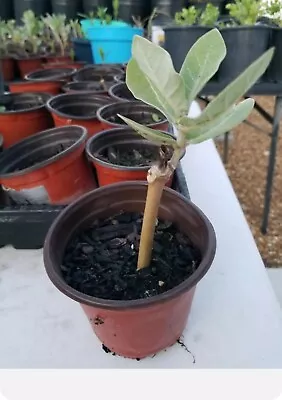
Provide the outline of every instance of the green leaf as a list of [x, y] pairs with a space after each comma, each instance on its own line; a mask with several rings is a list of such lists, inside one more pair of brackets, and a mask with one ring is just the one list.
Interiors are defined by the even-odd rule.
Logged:
[[118, 114], [119, 117], [126, 122], [127, 126], [128, 125], [143, 137], [148, 140], [152, 142], [154, 142], [160, 145], [166, 145], [174, 147], [176, 147], [176, 141], [171, 135], [163, 133], [163, 132], [144, 126], [128, 118]]
[[245, 94], [265, 72], [272, 58], [275, 50], [271, 48], [255, 61], [242, 73], [223, 90], [217, 97], [212, 100], [197, 119], [196, 118], [197, 122], [204, 122], [212, 119], [221, 113], [227, 110]]
[[214, 138], [227, 132], [233, 128], [238, 125], [246, 119], [252, 110], [254, 105], [254, 99], [247, 99], [229, 109], [224, 115], [221, 115], [216, 121], [212, 121], [211, 120], [209, 130], [207, 126], [206, 127], [200, 126], [197, 133], [196, 128], [193, 133], [192, 131], [186, 134], [186, 139], [192, 144], [200, 143], [206, 140]]
[[181, 69], [180, 74], [183, 78], [185, 85], [186, 93], [186, 97], [188, 101], [188, 107], [189, 109], [192, 102], [210, 79], [212, 78], [217, 71], [222, 61], [226, 55], [226, 47], [223, 38], [217, 29], [213, 29], [198, 39], [193, 46], [192, 46], [185, 59]]
[[187, 102], [185, 96], [185, 89], [183, 79], [174, 69], [169, 53], [162, 48], [140, 36], [136, 35], [133, 40], [132, 51], [133, 56], [127, 68], [126, 81], [127, 85], [135, 97], [157, 108], [166, 115], [170, 122], [174, 122], [182, 115], [187, 112]]

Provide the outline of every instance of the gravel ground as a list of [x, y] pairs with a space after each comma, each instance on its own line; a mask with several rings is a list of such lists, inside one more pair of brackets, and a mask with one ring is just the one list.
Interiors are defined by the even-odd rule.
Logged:
[[[268, 232], [265, 236], [260, 232], [260, 228], [262, 217], [265, 187], [267, 166], [269, 153], [270, 140], [269, 136], [245, 124], [242, 124], [234, 130], [229, 149], [229, 158], [226, 167], [229, 176], [256, 241], [258, 248], [267, 267], [277, 267], [282, 265], [282, 140], [279, 141], [273, 190]], [[271, 132], [271, 126], [254, 110], [248, 120]], [[273, 115], [274, 97], [254, 97], [258, 102]], [[222, 154], [222, 142], [218, 141], [216, 143], [220, 154]], [[280, 136], [282, 133], [282, 126], [280, 130]]]

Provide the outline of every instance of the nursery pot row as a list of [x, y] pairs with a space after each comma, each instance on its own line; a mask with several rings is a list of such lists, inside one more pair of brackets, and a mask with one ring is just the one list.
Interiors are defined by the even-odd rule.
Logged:
[[[70, 286], [64, 278], [61, 267], [68, 243], [82, 229], [93, 224], [98, 218], [107, 219], [116, 215], [123, 211], [127, 212], [142, 213], [144, 209], [147, 189], [147, 184], [143, 182], [127, 182], [120, 184], [115, 184], [100, 188], [85, 195], [69, 206], [61, 213], [52, 226], [48, 233], [44, 248], [44, 262], [47, 273], [51, 281], [63, 294], [80, 303], [96, 335], [105, 346], [114, 353], [131, 358], [143, 358], [154, 354], [174, 344], [181, 336], [186, 325], [190, 310], [196, 286], [210, 268], [215, 254], [216, 242], [214, 230], [206, 217], [197, 207], [184, 197], [170, 189], [165, 189], [161, 201], [159, 209], [159, 218], [169, 221], [176, 225], [178, 230], [189, 237], [194, 246], [199, 249], [201, 256], [201, 261], [195, 272], [181, 283], [164, 293], [147, 298], [132, 300], [117, 300], [105, 299], [88, 295]], [[100, 252], [100, 248], [93, 246], [94, 253]]]

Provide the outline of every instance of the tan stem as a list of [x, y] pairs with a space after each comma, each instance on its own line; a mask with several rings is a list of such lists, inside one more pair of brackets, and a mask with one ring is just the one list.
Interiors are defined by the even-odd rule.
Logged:
[[148, 188], [145, 208], [142, 227], [138, 260], [137, 270], [148, 267], [151, 263], [151, 259], [156, 222], [159, 206], [166, 181], [163, 177], [161, 177], [148, 184]]

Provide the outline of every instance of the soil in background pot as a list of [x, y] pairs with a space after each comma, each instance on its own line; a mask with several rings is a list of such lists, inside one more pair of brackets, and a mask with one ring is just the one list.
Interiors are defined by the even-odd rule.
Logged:
[[45, 106], [47, 101], [50, 97], [50, 95], [43, 93], [12, 93], [10, 94], [0, 95], [0, 132], [2, 133], [4, 140], [4, 149], [27, 137], [36, 133], [53, 127], [53, 122], [51, 116]]
[[108, 95], [108, 91], [107, 89], [108, 85], [106, 82], [102, 82], [98, 81], [98, 82], [93, 81], [87, 82], [89, 81], [84, 81], [80, 82], [71, 82], [67, 84], [62, 88], [65, 93], [75, 93], [84, 92], [86, 91], [101, 95]]
[[97, 81], [98, 77], [101, 81], [101, 79], [105, 79], [106, 79], [106, 77], [108, 82], [110, 77], [113, 83], [115, 81], [114, 77], [119, 74], [122, 74], [123, 72], [122, 68], [115, 66], [108, 65], [104, 66], [96, 65], [92, 65], [94, 66], [88, 66], [81, 69], [75, 73], [73, 77], [73, 81], [79, 82], [82, 81], [93, 81], [91, 80]]
[[128, 126], [118, 115], [119, 114], [129, 118], [136, 122], [150, 127], [156, 129], [167, 131], [168, 127], [168, 123], [165, 116], [158, 110], [146, 104], [139, 101], [124, 101], [122, 102], [118, 102], [104, 106], [97, 111], [97, 116], [101, 123], [103, 130]]
[[[55, 221], [48, 233], [44, 248], [44, 263], [49, 277], [57, 288], [70, 298], [80, 302], [97, 336], [106, 347], [117, 354], [132, 358], [143, 358], [156, 353], [175, 343], [181, 335], [186, 325], [196, 285], [208, 271], [214, 258], [216, 244], [215, 233], [210, 223], [201, 211], [187, 199], [171, 189], [164, 190], [159, 209], [157, 233], [155, 237], [153, 262], [150, 269], [136, 273], [136, 254], [138, 250], [139, 232], [141, 221], [140, 215], [144, 210], [147, 188], [146, 182], [127, 182], [100, 188], [84, 196], [64, 210]], [[100, 291], [99, 295], [120, 298], [134, 296], [136, 300], [114, 300], [86, 295], [79, 290]], [[83, 283], [83, 289], [76, 290], [67, 283], [66, 279], [74, 285], [82, 281], [81, 255], [84, 261], [83, 268], [88, 269], [89, 273]], [[173, 270], [180, 280], [172, 282], [166, 273]], [[168, 237], [172, 240], [176, 240], [174, 248], [166, 241]], [[106, 279], [102, 283], [98, 271]], [[168, 257], [162, 251], [165, 244]], [[182, 264], [183, 259], [188, 260], [188, 265]], [[127, 265], [127, 269], [122, 271], [121, 265]], [[139, 287], [136, 295], [132, 288]], [[91, 270], [92, 259], [96, 263]], [[172, 288], [167, 290], [168, 281]], [[98, 277], [100, 283], [94, 284]], [[126, 271], [127, 279], [123, 278]], [[183, 274], [181, 279], [178, 273]], [[172, 231], [174, 236], [169, 236]]]
[[84, 128], [76, 126], [69, 127], [57, 128], [41, 132], [16, 144], [5, 151], [0, 159], [0, 182], [14, 202], [21, 204], [60, 204], [64, 205], [69, 203], [78, 197], [96, 187], [94, 177], [85, 157], [84, 152], [85, 144], [87, 137], [87, 132]]
[[[99, 133], [88, 140], [86, 147], [86, 153], [89, 160], [95, 166], [99, 186], [103, 186], [118, 182], [139, 180], [146, 181], [149, 167], [160, 159], [160, 157], [168, 159], [171, 158], [173, 149], [168, 146], [162, 146], [162, 148], [149, 142], [129, 127], [107, 130]], [[173, 177], [168, 181], [167, 186], [171, 186]]]

